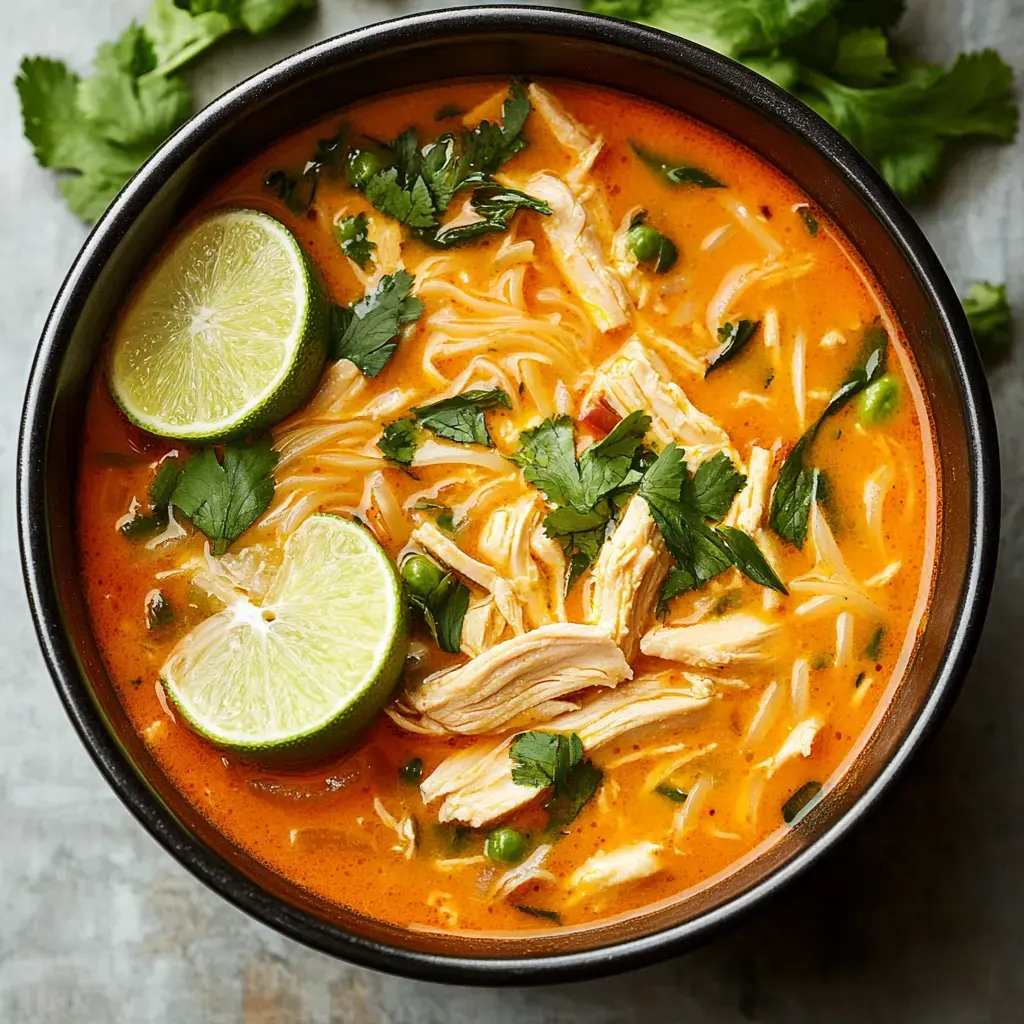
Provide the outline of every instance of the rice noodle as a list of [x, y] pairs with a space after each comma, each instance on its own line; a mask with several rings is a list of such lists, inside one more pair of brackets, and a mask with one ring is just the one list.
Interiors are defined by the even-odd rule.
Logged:
[[764, 249], [771, 256], [780, 256], [784, 251], [781, 245], [767, 229], [760, 220], [753, 216], [734, 194], [729, 189], [716, 189], [716, 196], [724, 207], [736, 220]]
[[795, 407], [800, 431], [802, 433], [806, 428], [806, 386], [805, 382], [806, 368], [806, 337], [802, 331], [798, 331], [795, 336], [791, 370], [791, 376]]
[[711, 254], [718, 249], [733, 234], [733, 228], [729, 225], [723, 225], [714, 229], [706, 235], [700, 244], [700, 249]]
[[529, 857], [497, 878], [491, 888], [489, 895], [490, 900], [505, 899], [525, 883], [531, 881], [555, 881], [555, 875], [541, 867], [552, 848], [551, 844], [544, 844], [536, 848]]
[[808, 662], [804, 659], [796, 659], [793, 664], [791, 678], [790, 694], [793, 713], [796, 719], [803, 719], [807, 715], [810, 703], [809, 672]]
[[785, 689], [773, 680], [765, 689], [740, 747], [741, 753], [752, 750], [761, 744], [776, 723], [786, 702]]
[[686, 836], [695, 829], [700, 815], [713, 787], [713, 780], [707, 775], [701, 775], [688, 792], [686, 801], [676, 810], [672, 821], [671, 836], [674, 850], [678, 853], [683, 853], [682, 843]]
[[796, 259], [781, 258], [776, 255], [758, 263], [741, 264], [731, 269], [722, 280], [717, 291], [707, 307], [706, 326], [712, 337], [717, 337], [718, 330], [726, 320], [729, 311], [746, 289], [756, 283], [773, 284], [798, 278], [809, 272], [814, 264], [812, 258], [806, 255]]
[[852, 661], [853, 653], [853, 642], [854, 616], [849, 611], [843, 611], [837, 616], [836, 625], [836, 653], [835, 664], [838, 669], [847, 669]]

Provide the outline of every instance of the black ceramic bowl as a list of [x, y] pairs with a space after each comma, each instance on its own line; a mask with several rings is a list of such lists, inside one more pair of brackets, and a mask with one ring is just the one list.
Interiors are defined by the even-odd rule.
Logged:
[[[248, 80], [206, 108], [168, 141], [120, 194], [91, 235], [65, 281], [43, 332], [27, 392], [19, 461], [18, 509], [25, 577], [40, 642], [68, 715], [105, 778], [136, 817], [185, 867], [234, 904], [293, 938], [360, 965], [438, 981], [499, 983], [578, 979], [639, 965], [692, 946], [789, 881], [840, 839], [875, 804], [946, 711], [963, 679], [982, 624], [996, 557], [999, 490], [997, 444], [986, 384], [961, 307], [942, 268], [918, 227], [869, 165], [810, 110], [746, 68], [689, 42], [635, 25], [560, 10], [494, 7], [424, 14], [360, 30], [303, 51]], [[942, 469], [940, 559], [931, 611], [907, 679], [878, 728], [840, 786], [770, 852], [696, 896], [622, 922], [513, 942], [416, 934], [326, 905], [261, 866], [210, 828], [171, 786], [125, 719], [97, 652], [78, 574], [73, 524], [76, 465], [87, 384], [108, 326], [142, 264], [207, 188], [280, 136], [365, 96], [443, 79], [496, 75], [560, 77], [618, 88], [678, 109], [736, 138], [780, 169], [831, 215], [867, 260], [909, 336], [932, 408]]]

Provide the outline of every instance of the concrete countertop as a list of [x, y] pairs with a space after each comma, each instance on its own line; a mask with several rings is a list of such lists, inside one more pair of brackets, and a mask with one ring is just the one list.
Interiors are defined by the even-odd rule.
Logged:
[[[45, 670], [30, 624], [19, 568], [14, 513], [14, 463], [21, 400], [29, 363], [50, 302], [87, 231], [64, 208], [51, 176], [36, 166], [21, 133], [12, 81], [22, 54], [54, 55], [84, 73], [98, 43], [113, 39], [147, 8], [145, 0], [35, 0], [6, 10], [0, 46], [0, 389], [0, 998], [3, 1024], [242, 1024], [554, 1024], [669, 1021], [743, 1022], [1009, 1022], [1024, 1019], [1024, 596], [1024, 345], [990, 377], [999, 422], [1004, 490], [1001, 561], [992, 606], [979, 653], [962, 697], [943, 730], [879, 813], [834, 855], [736, 930], [692, 954], [613, 980], [535, 990], [463, 990], [390, 978], [342, 964], [292, 943], [240, 913], [196, 882], [144, 833], [103, 782], [69, 727]], [[1008, 279], [1017, 316], [1024, 319], [1024, 140], [1011, 147], [980, 147], [960, 159], [930, 204], [916, 211], [958, 287], [975, 278]], [[912, 0], [901, 34], [920, 53], [944, 61], [960, 50], [996, 46], [1024, 81], [1024, 0]], [[352, 27], [438, 5], [416, 0], [322, 0], [318, 18], [261, 41], [227, 43], [192, 76], [198, 97], [206, 101], [249, 73], [309, 42]]]

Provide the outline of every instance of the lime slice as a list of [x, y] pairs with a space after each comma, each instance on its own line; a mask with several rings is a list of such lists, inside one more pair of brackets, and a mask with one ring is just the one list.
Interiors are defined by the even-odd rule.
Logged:
[[294, 236], [274, 218], [253, 210], [227, 209], [209, 215], [176, 240], [134, 296], [116, 328], [107, 376], [112, 394], [130, 420], [151, 433], [194, 442], [215, 442], [264, 430], [300, 406], [314, 389], [326, 357], [327, 303], [312, 266]]
[[396, 570], [369, 532], [358, 523], [324, 514], [309, 517], [287, 540], [281, 569], [259, 607], [243, 597], [199, 625], [176, 646], [160, 672], [168, 697], [197, 732], [218, 745], [258, 758], [299, 759], [319, 755], [354, 739], [388, 699], [401, 673], [408, 640], [408, 613]]

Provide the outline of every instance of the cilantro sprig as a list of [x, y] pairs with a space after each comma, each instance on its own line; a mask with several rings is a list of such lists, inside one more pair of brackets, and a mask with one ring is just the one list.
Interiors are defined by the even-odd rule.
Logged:
[[799, 439], [784, 462], [774, 489], [769, 518], [770, 527], [781, 537], [801, 549], [806, 538], [810, 512], [821, 485], [820, 472], [809, 464], [810, 450], [824, 422], [844, 407], [849, 400], [884, 374], [888, 341], [887, 332], [875, 323], [865, 330], [860, 353], [843, 384], [832, 396], [820, 416]]
[[484, 411], [497, 408], [512, 409], [512, 403], [507, 393], [501, 389], [476, 389], [426, 405], [413, 408], [412, 413], [419, 424], [440, 437], [461, 444], [477, 444], [494, 447], [486, 424]]
[[973, 282], [963, 300], [964, 309], [976, 343], [983, 360], [988, 364], [997, 363], [1008, 355], [1011, 344], [1011, 312], [1007, 299], [1006, 285], [996, 285], [986, 282]]
[[410, 293], [415, 279], [403, 269], [394, 274], [382, 277], [375, 288], [349, 307], [335, 306], [333, 310], [331, 356], [336, 359], [349, 358], [367, 377], [377, 377], [397, 348], [398, 339], [403, 327], [418, 320], [424, 309], [422, 302]]
[[649, 456], [643, 443], [651, 421], [648, 416], [637, 410], [621, 420], [604, 439], [588, 447], [577, 461], [572, 419], [568, 416], [545, 420], [537, 427], [521, 433], [518, 450], [509, 458], [521, 467], [527, 481], [537, 487], [556, 508], [544, 518], [545, 533], [561, 543], [570, 563], [566, 589], [570, 588], [582, 572], [595, 560], [620, 507], [639, 484]]
[[169, 507], [181, 470], [181, 463], [177, 454], [169, 454], [161, 460], [148, 489], [148, 501], [151, 511], [147, 514], [137, 514], [121, 526], [120, 531], [124, 537], [134, 540], [157, 533], [167, 527], [169, 519]]
[[362, 269], [366, 269], [373, 261], [373, 251], [377, 244], [370, 240], [368, 234], [369, 223], [365, 212], [352, 216], [347, 216], [334, 225], [334, 236], [344, 255]]
[[210, 539], [213, 554], [220, 555], [226, 552], [232, 543], [266, 511], [273, 497], [274, 483], [272, 472], [278, 461], [279, 453], [273, 449], [269, 437], [248, 444], [236, 443], [224, 445], [222, 459], [218, 460], [215, 448], [209, 447], [203, 449], [186, 462], [177, 479], [169, 502], [190, 519], [194, 526]]
[[133, 22], [116, 42], [99, 46], [92, 76], [82, 79], [62, 62], [42, 57], [25, 57], [15, 82], [19, 95], [25, 136], [32, 145], [39, 164], [60, 174], [59, 187], [72, 211], [87, 223], [96, 220], [145, 159], [193, 112], [189, 83], [176, 72], [224, 37], [238, 30], [258, 35], [271, 30], [293, 12], [314, 7], [316, 0], [167, 0], [153, 0], [142, 26]]

